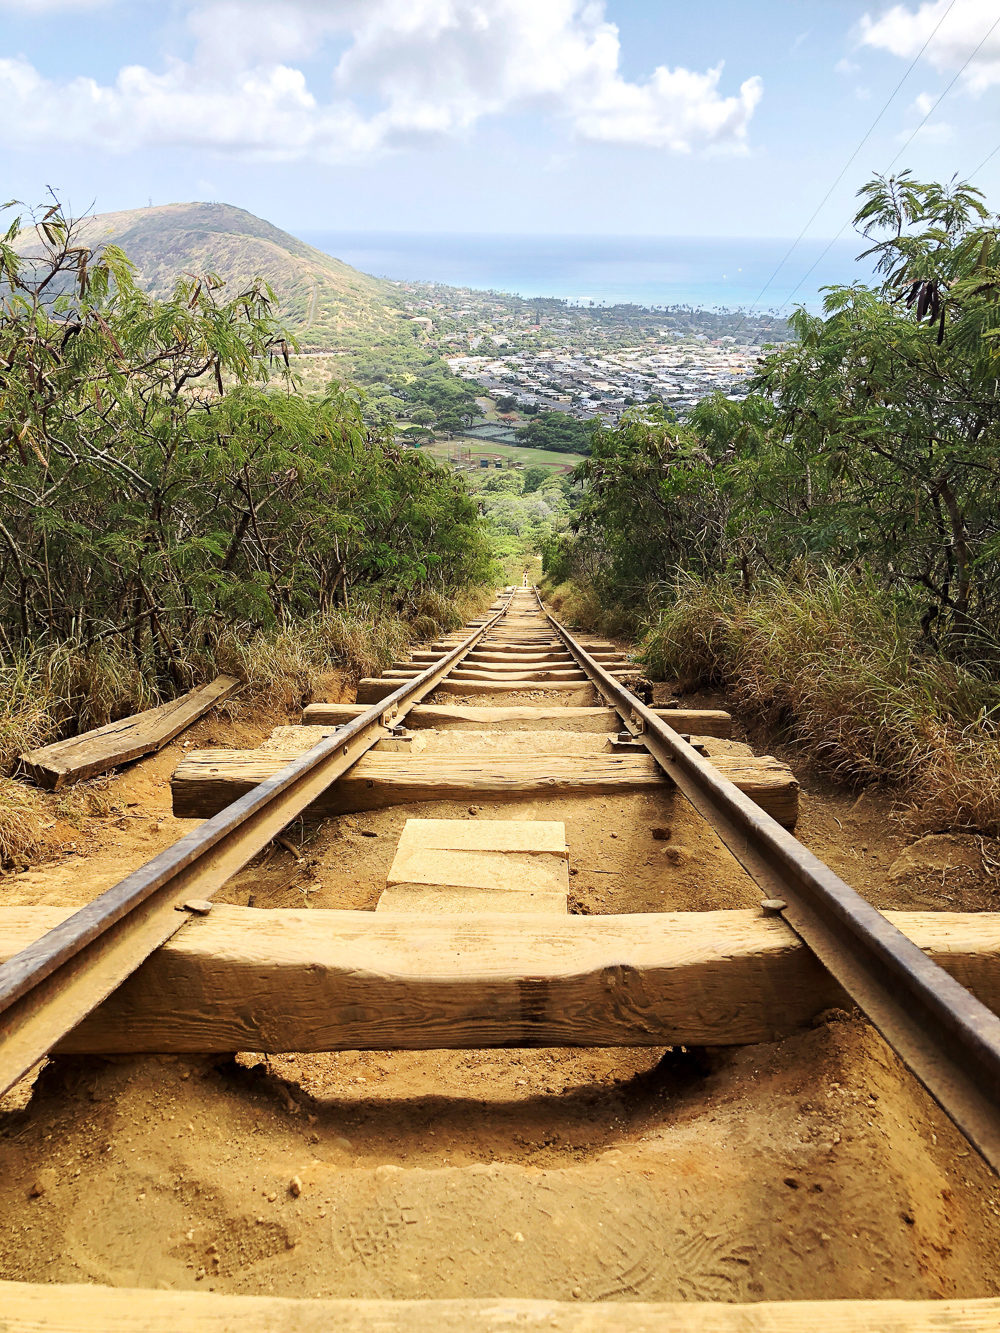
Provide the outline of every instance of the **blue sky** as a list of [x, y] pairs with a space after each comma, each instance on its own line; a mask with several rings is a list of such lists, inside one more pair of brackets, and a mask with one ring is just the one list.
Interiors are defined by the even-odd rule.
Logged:
[[[853, 190], [874, 170], [886, 167], [929, 109], [930, 119], [898, 162], [929, 178], [970, 173], [1000, 142], [1000, 24], [1000, 0], [947, 0], [881, 6], [842, 0], [709, 0], [699, 5], [660, 0], [177, 0], [0, 0], [0, 165], [3, 195], [33, 202], [52, 184], [77, 208], [118, 209], [189, 199], [224, 199], [295, 231], [351, 230], [671, 236], [796, 236], [929, 36], [927, 49], [808, 234], [832, 237], [851, 214]], [[1000, 201], [1000, 151], [975, 179], [993, 201]], [[939, 107], [936, 102], [984, 36], [982, 45]]]

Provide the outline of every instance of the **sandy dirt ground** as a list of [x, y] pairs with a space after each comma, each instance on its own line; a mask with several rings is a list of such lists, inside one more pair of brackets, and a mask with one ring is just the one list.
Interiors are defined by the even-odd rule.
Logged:
[[[0, 1277], [23, 1280], [336, 1297], [541, 1297], [588, 1300], [725, 1300], [985, 1296], [1000, 1293], [1000, 1189], [997, 1181], [861, 1017], [837, 1010], [778, 1044], [709, 1050], [521, 1050], [319, 1054], [244, 1052], [224, 1061], [169, 1057], [53, 1060], [0, 1101]], [[712, 832], [676, 794], [651, 795], [517, 800], [466, 807], [437, 802], [296, 825], [221, 892], [220, 900], [266, 907], [374, 908], [406, 817], [564, 820], [570, 849], [571, 911], [592, 914], [752, 907], [761, 896]], [[219, 710], [158, 755], [53, 800], [48, 861], [0, 878], [0, 905], [81, 905], [196, 825], [170, 814], [169, 776], [186, 749], [208, 745], [256, 746], [298, 712], [278, 706], [241, 716]], [[884, 908], [999, 910], [998, 846], [946, 835], [917, 840], [887, 796], [831, 789], [784, 752], [803, 782], [799, 836], [871, 901]], [[455, 731], [429, 740], [436, 748], [471, 743]], [[708, 696], [683, 699], [685, 706], [724, 706]], [[760, 739], [740, 733], [736, 742], [767, 753]], [[562, 702], [593, 704], [587, 688]], [[540, 703], [530, 692], [498, 703]], [[329, 698], [349, 697], [331, 678]]]

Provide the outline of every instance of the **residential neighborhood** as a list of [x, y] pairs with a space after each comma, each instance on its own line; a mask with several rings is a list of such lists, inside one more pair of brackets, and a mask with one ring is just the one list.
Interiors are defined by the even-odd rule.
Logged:
[[[711, 342], [703, 338], [681, 344], [671, 341], [653, 349], [616, 350], [555, 348], [509, 355], [500, 359], [482, 355], [452, 355], [445, 358], [456, 376], [475, 382], [495, 401], [512, 398], [514, 411], [562, 411], [582, 420], [598, 417], [613, 425], [627, 407], [656, 398], [682, 418], [699, 399], [718, 391], [735, 400], [744, 397], [743, 384], [752, 367], [758, 349], [738, 344], [733, 337], [725, 337]], [[474, 429], [484, 432], [501, 429], [494, 422]]]

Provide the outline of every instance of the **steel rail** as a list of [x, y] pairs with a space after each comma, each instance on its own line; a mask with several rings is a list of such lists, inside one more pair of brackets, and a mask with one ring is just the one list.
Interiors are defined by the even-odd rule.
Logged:
[[451, 650], [410, 681], [342, 727], [78, 911], [0, 966], [0, 1094], [12, 1086], [191, 917], [184, 904], [193, 899], [208, 899], [383, 736], [385, 729], [431, 692], [508, 612], [510, 595], [501, 609]]
[[594, 686], [694, 807], [712, 825], [731, 852], [763, 890], [781, 916], [834, 977], [990, 1166], [1000, 1174], [1000, 1020], [829, 868], [727, 779], [663, 720], [596, 662], [545, 607], [536, 588], [539, 607]]

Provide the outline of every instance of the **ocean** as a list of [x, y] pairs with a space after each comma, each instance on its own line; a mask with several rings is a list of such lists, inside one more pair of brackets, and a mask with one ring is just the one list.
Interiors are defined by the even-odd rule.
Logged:
[[834, 241], [803, 240], [761, 295], [793, 242], [786, 239], [693, 238], [617, 236], [554, 236], [339, 231], [298, 231], [304, 241], [371, 275], [401, 280], [415, 280], [512, 293], [523, 297], [544, 296], [597, 305], [627, 303], [649, 306], [689, 305], [698, 308], [787, 312], [800, 302], [815, 311], [821, 307], [823, 285], [870, 280], [871, 267], [854, 261], [864, 244], [856, 237]]

